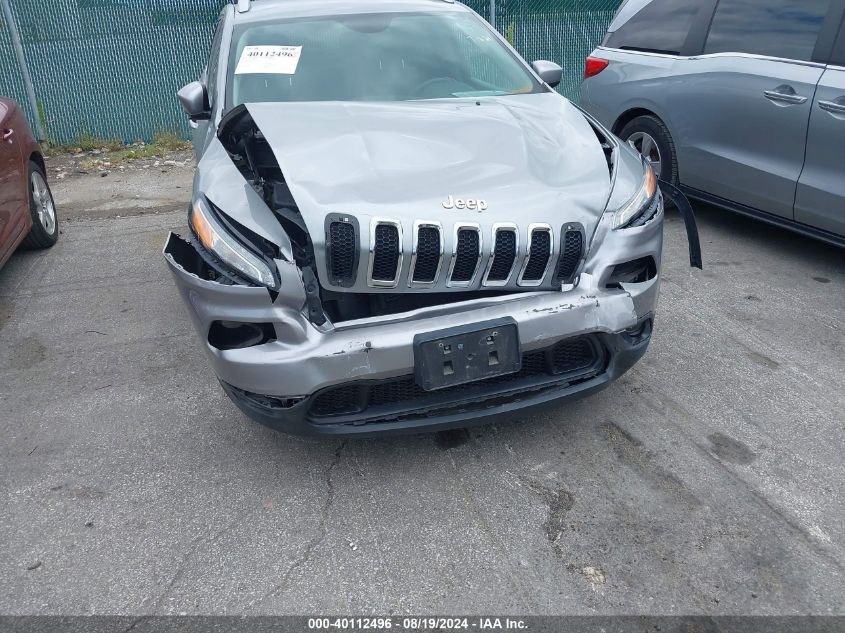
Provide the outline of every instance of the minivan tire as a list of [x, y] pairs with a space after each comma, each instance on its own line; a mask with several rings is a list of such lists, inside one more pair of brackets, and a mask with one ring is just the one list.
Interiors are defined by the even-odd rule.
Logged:
[[660, 157], [661, 165], [660, 179], [677, 186], [679, 184], [677, 158], [674, 141], [665, 124], [657, 116], [645, 115], [637, 117], [626, 124], [619, 133], [619, 137], [627, 142], [639, 134], [646, 134], [654, 140]]

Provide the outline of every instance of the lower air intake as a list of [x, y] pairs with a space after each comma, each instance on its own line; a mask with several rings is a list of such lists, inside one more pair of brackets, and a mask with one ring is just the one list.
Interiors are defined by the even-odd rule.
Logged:
[[477, 400], [483, 407], [510, 390], [531, 389], [550, 385], [573, 384], [590, 379], [603, 372], [606, 366], [606, 352], [595, 335], [585, 335], [564, 340], [549, 348], [522, 354], [522, 369], [517, 373], [491, 378], [474, 383], [442, 389], [433, 392], [424, 390], [417, 385], [413, 375], [377, 381], [361, 381], [348, 383], [325, 389], [314, 396], [309, 408], [312, 418], [326, 418], [365, 413], [369, 415], [383, 415], [387, 418], [406, 418], [425, 414], [438, 408], [453, 406], [468, 398]]

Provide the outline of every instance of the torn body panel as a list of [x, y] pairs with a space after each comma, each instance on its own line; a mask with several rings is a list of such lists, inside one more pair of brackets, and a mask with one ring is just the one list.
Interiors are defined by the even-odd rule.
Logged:
[[244, 177], [234, 164], [229, 154], [216, 137], [210, 143], [198, 166], [194, 184], [195, 191], [201, 191], [214, 206], [246, 228], [277, 246], [283, 258], [293, 262], [294, 257], [290, 239], [262, 197]]
[[307, 339], [307, 327], [311, 325], [302, 314], [305, 303], [305, 295], [299, 272], [291, 262], [276, 260], [284, 292], [274, 293], [263, 287], [222, 282], [219, 278], [210, 279], [202, 257], [194, 246], [172, 232], [164, 248], [163, 254], [182, 297], [189, 308], [189, 314], [196, 329], [208, 348], [207, 342], [212, 323], [218, 321], [256, 323], [273, 323], [278, 340], [287, 341], [294, 345]]
[[[314, 103], [250, 104], [243, 106], [275, 155], [291, 195], [313, 241], [317, 275], [323, 287], [334, 292], [411, 293], [475, 291], [485, 286], [483, 273], [491, 263], [495, 244], [495, 227], [512, 223], [520, 241], [517, 257], [521, 264], [527, 256], [532, 227], [544, 226], [551, 232], [551, 262], [559, 259], [561, 233], [567, 224], [581, 225], [591, 237], [610, 196], [611, 181], [606, 158], [591, 126], [570, 103], [555, 94], [536, 94], [505, 98], [465, 99], [391, 103]], [[412, 256], [398, 259], [399, 270], [385, 284], [373, 278], [371, 264], [379, 224], [395, 226], [400, 253], [414, 254], [421, 224], [437, 225], [441, 234], [443, 264], [432, 280], [415, 284]], [[349, 283], [335, 283], [327, 265], [329, 259], [325, 221], [329, 214], [352, 218], [361, 228], [355, 233], [356, 257], [362, 261]], [[465, 283], [450, 279], [452, 259], [459, 250], [460, 225], [478, 231], [478, 264]], [[536, 283], [520, 283], [519, 274], [512, 274], [495, 286], [516, 291], [559, 288], [551, 266]], [[457, 199], [461, 208], [448, 203]]]

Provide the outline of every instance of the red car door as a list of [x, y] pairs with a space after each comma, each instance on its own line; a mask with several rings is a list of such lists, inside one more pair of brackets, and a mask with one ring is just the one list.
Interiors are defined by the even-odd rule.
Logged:
[[17, 243], [23, 229], [28, 213], [27, 186], [26, 182], [27, 174], [23, 169], [18, 135], [27, 131], [16, 129], [19, 119], [17, 105], [11, 101], [0, 98], [0, 265], [10, 255], [10, 251]]

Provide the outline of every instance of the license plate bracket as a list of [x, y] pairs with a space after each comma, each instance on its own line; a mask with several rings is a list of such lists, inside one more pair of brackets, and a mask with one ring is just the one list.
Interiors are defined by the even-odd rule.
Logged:
[[414, 339], [415, 376], [418, 386], [427, 391], [433, 391], [521, 371], [521, 357], [517, 323], [511, 317], [416, 335]]

